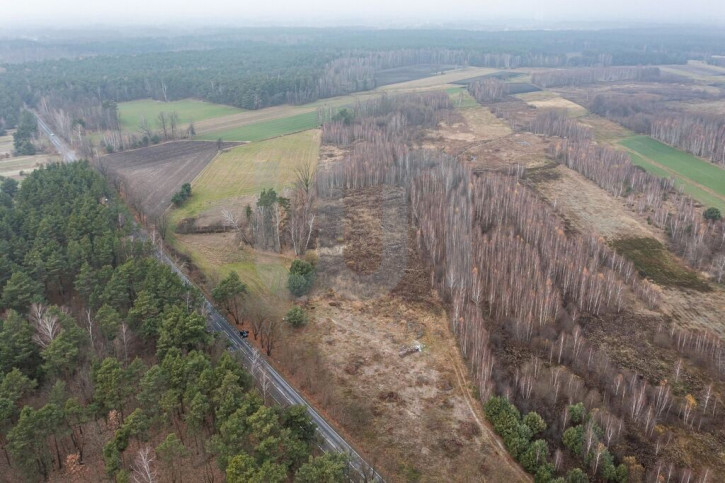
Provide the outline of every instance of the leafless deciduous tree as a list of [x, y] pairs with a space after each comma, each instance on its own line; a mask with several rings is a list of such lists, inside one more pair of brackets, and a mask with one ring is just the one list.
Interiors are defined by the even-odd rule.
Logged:
[[314, 168], [309, 162], [303, 166], [295, 170], [295, 181], [290, 198], [289, 206], [289, 210], [287, 214], [287, 225], [294, 252], [298, 256], [304, 254], [308, 247], [313, 232], [315, 216], [313, 208], [315, 189], [315, 175]]
[[253, 246], [253, 240], [249, 231], [247, 223], [245, 223], [239, 215], [235, 215], [231, 210], [225, 208], [221, 211], [223, 222], [225, 227], [230, 228], [234, 231], [238, 241], [248, 245]]
[[153, 135], [153, 131], [148, 121], [144, 116], [140, 121], [139, 126], [139, 131], [141, 135], [146, 137], [150, 139]]
[[33, 337], [35, 343], [44, 348], [48, 346], [60, 333], [62, 329], [60, 324], [58, 315], [48, 307], [42, 304], [34, 303], [31, 305], [29, 318], [35, 330]]
[[135, 458], [133, 466], [133, 480], [137, 483], [156, 483], [158, 480], [158, 474], [155, 465], [155, 458], [153, 454], [153, 450], [149, 446], [145, 446], [140, 448]]
[[162, 130], [164, 140], [168, 139], [168, 117], [166, 113], [162, 111], [158, 114], [157, 118], [159, 125]]
[[660, 69], [656, 67], [626, 66], [617, 66], [615, 67], [603, 67], [583, 68], [555, 70], [534, 73], [532, 76], [532, 83], [542, 87], [569, 86], [590, 84], [598, 82], [605, 82], [634, 80], [638, 81], [657, 80], [660, 76]]
[[261, 344], [264, 348], [267, 356], [271, 356], [272, 351], [276, 344], [280, 334], [281, 326], [280, 328], [281, 319], [277, 317], [272, 316], [265, 319], [261, 327], [260, 333], [261, 335]]
[[171, 138], [175, 139], [177, 135], [177, 129], [179, 121], [179, 116], [177, 112], [176, 111], [172, 111], [172, 112], [168, 114], [169, 125], [171, 133]]

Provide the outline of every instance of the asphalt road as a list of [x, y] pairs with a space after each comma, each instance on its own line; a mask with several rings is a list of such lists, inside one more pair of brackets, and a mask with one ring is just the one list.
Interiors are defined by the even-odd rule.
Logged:
[[[244, 339], [239, 334], [215, 308], [205, 295], [204, 306], [207, 316], [209, 329], [226, 337], [229, 342], [230, 350], [240, 353], [243, 366], [254, 377], [265, 392], [265, 397], [270, 397], [280, 406], [305, 405], [312, 420], [316, 425], [319, 438], [319, 447], [325, 451], [334, 451], [347, 454], [350, 462], [350, 477], [356, 481], [371, 481], [384, 482], [383, 478], [376, 472], [278, 372], [271, 366], [261, 354]], [[65, 162], [72, 162], [77, 160], [75, 153], [57, 136], [51, 131], [49, 127], [38, 115], [34, 113], [38, 121], [38, 126], [51, 141], [59, 153], [63, 155]], [[169, 266], [185, 283], [195, 286], [169, 257], [159, 250], [157, 254], [158, 259]], [[146, 238], [146, 234], [139, 228], [141, 237]]]
[[[369, 481], [385, 481], [363, 459], [327, 422], [250, 344], [244, 339], [239, 334], [214, 307], [205, 296], [204, 304], [211, 330], [222, 334], [228, 339], [231, 349], [240, 353], [244, 367], [258, 382], [262, 387], [266, 387], [265, 396], [270, 397], [280, 406], [299, 405], [305, 405], [311, 418], [317, 426], [317, 431], [320, 438], [320, 448], [326, 451], [335, 451], [348, 454], [350, 461], [351, 470], [356, 474], [356, 480], [362, 480], [366, 474]], [[190, 285], [195, 286], [165, 254], [159, 253], [158, 258], [174, 270], [183, 281]]]
[[65, 162], [70, 162], [77, 161], [78, 159], [74, 151], [67, 146], [64, 141], [54, 134], [50, 128], [45, 122], [37, 113], [33, 112], [37, 120], [38, 127], [52, 143], [59, 154], [63, 156]]

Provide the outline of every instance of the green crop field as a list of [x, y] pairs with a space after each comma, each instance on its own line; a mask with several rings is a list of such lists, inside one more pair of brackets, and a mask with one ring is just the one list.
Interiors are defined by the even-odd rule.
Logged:
[[480, 106], [476, 100], [470, 95], [465, 87], [454, 87], [448, 88], [446, 90], [454, 106], [461, 109], [476, 107]]
[[193, 196], [173, 217], [177, 219], [194, 216], [214, 206], [224, 200], [257, 194], [264, 188], [273, 188], [278, 191], [291, 184], [295, 176], [295, 168], [308, 164], [315, 165], [319, 156], [320, 134], [319, 130], [308, 130], [301, 132], [236, 147], [220, 154], [199, 174], [192, 184]]
[[121, 128], [128, 130], [137, 130], [140, 122], [145, 117], [153, 129], [159, 129], [158, 117], [159, 113], [164, 112], [168, 113], [175, 112], [179, 115], [179, 121], [180, 125], [186, 126], [190, 123], [212, 118], [239, 113], [244, 111], [243, 109], [191, 99], [168, 102], [162, 102], [149, 99], [121, 103], [118, 105]]
[[215, 140], [220, 138], [226, 141], [258, 141], [316, 128], [320, 125], [316, 111], [311, 111], [298, 114], [292, 116], [269, 120], [221, 131], [216, 131], [197, 136], [195, 139], [202, 140]]
[[673, 178], [682, 186], [684, 191], [702, 203], [708, 206], [715, 206], [725, 210], [725, 170], [711, 163], [661, 143], [647, 136], [633, 136], [618, 143], [628, 149], [632, 162], [659, 176]]
[[[318, 160], [321, 134], [319, 130], [309, 130], [236, 147], [220, 154], [202, 171], [192, 183], [192, 195], [185, 205], [172, 212], [172, 226], [182, 219], [220, 211], [223, 206], [236, 206], [238, 212], [245, 203], [254, 203], [252, 196], [258, 195], [262, 189], [274, 188], [279, 194], [295, 180], [295, 169], [309, 164], [314, 166]], [[286, 275], [290, 260], [284, 255], [242, 250], [238, 249], [229, 234], [180, 235], [173, 233], [169, 240], [176, 249], [188, 255], [203, 272], [214, 279], [222, 278], [231, 270], [236, 270], [254, 294], [264, 296], [286, 297]]]

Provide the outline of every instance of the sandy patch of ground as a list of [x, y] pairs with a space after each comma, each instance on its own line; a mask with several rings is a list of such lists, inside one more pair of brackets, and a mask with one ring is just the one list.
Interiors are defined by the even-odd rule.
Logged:
[[671, 316], [674, 322], [680, 326], [698, 330], [705, 329], [714, 331], [725, 339], [725, 292], [721, 287], [715, 287], [712, 292], [700, 292], [692, 290], [686, 290], [675, 288], [664, 288], [660, 309], [665, 314]]
[[614, 122], [595, 114], [589, 114], [578, 119], [581, 124], [592, 129], [596, 140], [601, 142], [616, 143], [622, 139], [628, 137], [635, 135], [635, 133]]
[[569, 223], [582, 233], [597, 233], [609, 241], [622, 238], [640, 238], [644, 237], [655, 238], [664, 243], [663, 233], [635, 217], [633, 213], [624, 206], [622, 200], [615, 198], [578, 173], [560, 164], [550, 170], [558, 175], [536, 184], [537, 191], [553, 206], [560, 212]]
[[[529, 478], [510, 458], [486, 422], [480, 405], [470, 394], [471, 384], [454, 340], [448, 328], [446, 314], [437, 304], [408, 302], [392, 296], [353, 302], [330, 292], [312, 300], [313, 322], [293, 336], [315, 344], [321, 361], [328, 369], [336, 394], [344, 401], [328, 411], [343, 425], [344, 430], [367, 451], [369, 458], [389, 481], [525, 481]], [[400, 351], [420, 343], [423, 350], [401, 358]]]
[[578, 104], [560, 97], [553, 97], [553, 98], [541, 100], [526, 100], [527, 103], [539, 109], [561, 109], [566, 110], [569, 117], [579, 117], [587, 114], [587, 110]]
[[440, 86], [475, 77], [495, 72], [499, 69], [476, 67], [468, 67], [454, 70], [445, 73], [411, 81], [387, 85], [374, 90], [380, 92], [402, 91], [436, 86]]
[[487, 170], [494, 169], [505, 169], [517, 164], [531, 168], [549, 163], [546, 157], [546, 151], [549, 141], [539, 136], [525, 132], [520, 132], [492, 140], [472, 143], [457, 152], [451, 153], [459, 156], [461, 160], [471, 163], [474, 170], [481, 169]]

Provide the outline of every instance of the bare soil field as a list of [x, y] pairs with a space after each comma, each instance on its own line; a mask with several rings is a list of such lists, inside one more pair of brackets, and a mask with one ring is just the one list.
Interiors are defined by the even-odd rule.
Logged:
[[614, 122], [595, 114], [589, 114], [579, 118], [578, 121], [583, 125], [591, 128], [594, 132], [595, 139], [599, 142], [604, 142], [614, 144], [620, 140], [627, 137], [633, 136], [635, 133]]
[[441, 75], [448, 71], [454, 70], [457, 67], [454, 65], [420, 64], [421, 65], [405, 66], [381, 70], [375, 73], [376, 86], [383, 86], [392, 84], [412, 81], [436, 75]]
[[563, 217], [567, 223], [582, 233], [597, 233], [608, 241], [624, 238], [636, 238], [649, 237], [665, 242], [665, 235], [644, 221], [639, 219], [619, 200], [614, 198], [608, 193], [578, 173], [561, 165], [557, 165], [550, 170], [555, 175], [536, 183], [536, 189]]
[[692, 329], [700, 329], [705, 328], [715, 332], [725, 339], [725, 321], [723, 317], [725, 313], [725, 291], [722, 286], [712, 286], [713, 290], [709, 292], [704, 292], [693, 290], [685, 290], [669, 287], [663, 289], [663, 295], [660, 308], [663, 313], [668, 316], [680, 326]]
[[549, 141], [530, 133], [522, 132], [517, 132], [507, 136], [483, 142], [474, 142], [458, 153], [459, 159], [472, 163], [474, 170], [487, 170], [506, 169], [513, 165], [521, 165], [530, 170], [538, 167], [542, 167], [550, 164], [545, 154]]
[[436, 130], [427, 133], [433, 143], [441, 143], [450, 152], [456, 151], [456, 148], [462, 148], [471, 144], [484, 142], [510, 135], [512, 131], [506, 123], [496, 118], [488, 109], [479, 106], [460, 109], [447, 120], [441, 122]]
[[34, 170], [47, 164], [57, 162], [62, 159], [54, 154], [47, 154], [43, 153], [30, 156], [13, 156], [13, 140], [12, 133], [12, 129], [7, 135], [0, 137], [0, 176], [20, 180], [25, 176]]
[[442, 74], [411, 81], [387, 85], [375, 90], [378, 91], [404, 91], [417, 90], [421, 88], [427, 88], [435, 86], [442, 86], [466, 79], [496, 72], [500, 69], [477, 67], [467, 67], [465, 68], [453, 70]]
[[725, 68], [707, 64], [706, 62], [690, 60], [686, 65], [675, 65], [661, 66], [660, 69], [665, 72], [674, 74], [700, 81], [709, 82], [723, 82], [725, 79]]
[[549, 91], [543, 91], [516, 95], [528, 104], [540, 109], [558, 109], [565, 110], [569, 117], [576, 117], [585, 116], [588, 112], [586, 108], [576, 103], [564, 98], [557, 94]]
[[[280, 361], [294, 371], [291, 375], [305, 391], [328, 403], [326, 410], [365, 452], [380, 472], [391, 482], [408, 481], [434, 482], [445, 481], [472, 481], [509, 482], [530, 480], [526, 474], [512, 461], [486, 422], [479, 402], [472, 397], [466, 368], [448, 328], [445, 312], [439, 306], [426, 302], [411, 302], [395, 295], [355, 302], [330, 291], [311, 300], [313, 319], [303, 330], [290, 332], [287, 336], [303, 355], [293, 361]], [[420, 343], [422, 350], [403, 357], [399, 352]], [[317, 369], [306, 370], [313, 360]]]
[[[179, 190], [182, 184], [192, 181], [217, 154], [217, 142], [177, 141], [139, 149], [106, 155], [98, 161], [99, 168], [107, 173], [118, 182], [122, 191], [132, 205], [152, 220], [162, 214], [170, 205], [173, 194]], [[223, 149], [234, 146], [234, 143], [224, 143]]]

